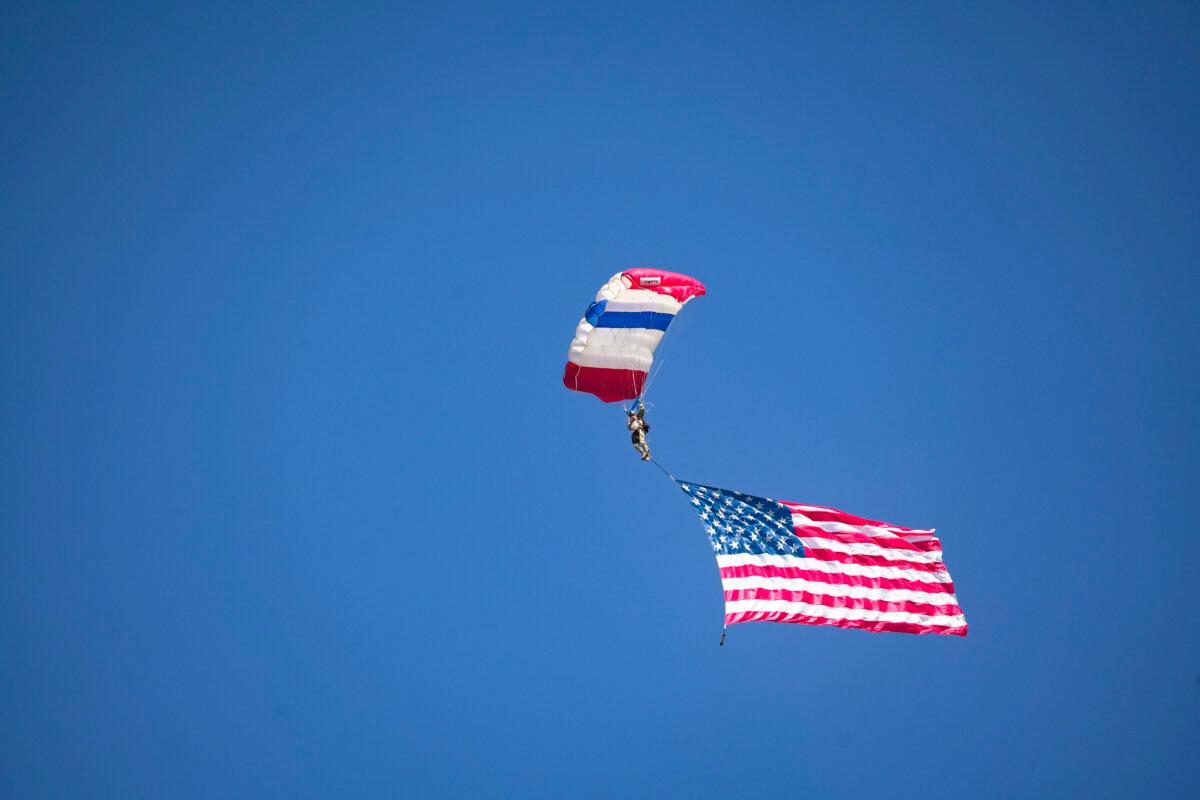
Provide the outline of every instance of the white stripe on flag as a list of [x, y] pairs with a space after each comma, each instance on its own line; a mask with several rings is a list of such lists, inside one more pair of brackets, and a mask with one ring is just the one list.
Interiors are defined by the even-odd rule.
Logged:
[[948, 572], [943, 569], [933, 571], [887, 566], [879, 566], [849, 563], [831, 562], [820, 559], [787, 555], [761, 554], [720, 554], [716, 556], [719, 568], [751, 565], [756, 566], [806, 569], [836, 574], [854, 575], [865, 577], [903, 579], [933, 584], [952, 582]]
[[806, 548], [815, 548], [855, 555], [865, 555], [882, 557], [890, 560], [933, 565], [941, 564], [941, 551], [920, 551], [908, 549], [889, 548], [869, 543], [848, 543], [810, 535], [798, 528], [796, 534]]
[[725, 606], [727, 615], [749, 612], [778, 612], [831, 619], [906, 623], [954, 627], [966, 625], [965, 616], [927, 615], [904, 612], [888, 611], [878, 611], [867, 609], [833, 608], [815, 604], [776, 600], [741, 600], [726, 602]]

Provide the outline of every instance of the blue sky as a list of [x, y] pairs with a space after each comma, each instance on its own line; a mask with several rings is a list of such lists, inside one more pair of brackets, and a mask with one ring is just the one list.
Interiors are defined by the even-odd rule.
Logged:
[[[1200, 724], [1200, 623], [1194, 602], [1200, 177], [1200, 22], [1195, 4], [540, 4], [17, 4], [0, 32], [1, 125], [0, 546], [0, 794], [13, 797], [715, 797], [768, 792], [827, 799], [901, 790], [980, 798], [1177, 796], [1186, 793]], [[710, 290], [679, 319], [650, 399], [655, 455], [687, 479], [938, 529], [972, 630], [965, 640], [761, 624], [736, 625], [720, 649], [721, 592], [708, 543], [682, 495], [631, 451], [619, 414], [559, 384], [571, 331], [599, 284], [634, 264], [695, 274]]]

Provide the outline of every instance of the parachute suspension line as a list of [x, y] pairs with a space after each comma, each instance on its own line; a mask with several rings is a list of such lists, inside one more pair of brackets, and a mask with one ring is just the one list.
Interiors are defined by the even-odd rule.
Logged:
[[[640, 399], [640, 395], [638, 392], [636, 376], [634, 372], [630, 372], [629, 374], [630, 394], [638, 394], [638, 399]], [[629, 345], [629, 353], [632, 358], [636, 358], [641, 348], [636, 344], [631, 341]], [[633, 401], [636, 409], [637, 402]]]
[[648, 460], [652, 463], [659, 469], [674, 483], [678, 483], [677, 479], [664, 467], [654, 458], [652, 457]]
[[651, 366], [651, 371], [646, 381], [637, 400], [642, 400], [648, 392], [652, 384], [661, 370], [665, 359], [665, 346], [673, 328], [679, 324], [679, 314], [676, 314], [664, 332], [663, 336], [659, 343], [655, 353], [654, 362]]

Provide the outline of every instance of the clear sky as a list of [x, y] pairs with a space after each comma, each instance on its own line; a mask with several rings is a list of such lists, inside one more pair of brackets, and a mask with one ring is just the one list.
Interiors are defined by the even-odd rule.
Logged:
[[[16, 798], [517, 797], [1130, 797], [1187, 795], [1200, 731], [1200, 615], [1195, 601], [1200, 200], [1200, 12], [1195, 4], [632, 4], [8, 3], [0, 31], [0, 626], [0, 795]], [[972, 630], [966, 640], [749, 623], [719, 648], [722, 596], [709, 544], [683, 496], [632, 451], [618, 413], [559, 384], [568, 341], [584, 308], [609, 275], [638, 264], [689, 272], [710, 287], [681, 317], [650, 399], [655, 455], [683, 478], [938, 530]]]

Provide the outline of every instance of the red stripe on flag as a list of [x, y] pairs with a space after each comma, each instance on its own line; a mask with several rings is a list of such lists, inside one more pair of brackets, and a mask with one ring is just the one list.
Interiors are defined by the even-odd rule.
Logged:
[[804, 525], [795, 525], [794, 529], [799, 535], [823, 538], [846, 543], [863, 543], [898, 549], [911, 550], [915, 552], [936, 552], [942, 549], [940, 543], [935, 540], [920, 542], [911, 542], [897, 536], [873, 536], [857, 532], [831, 532], [814, 526]]
[[[927, 534], [932, 532], [927, 529], [913, 529], [886, 522], [873, 520], [856, 516], [836, 509], [791, 503], [784, 501], [783, 504], [814, 521], [831, 522], [839, 522], [854, 525], [891, 528], [901, 532]], [[819, 508], [823, 510], [813, 510]]]
[[729, 625], [749, 621], [767, 621], [793, 623], [861, 629], [873, 632], [898, 632], [915, 634], [930, 633], [967, 636], [967, 626], [924, 625], [913, 623], [874, 621], [843, 619], [835, 619], [823, 617], [789, 614], [785, 612], [740, 612], [726, 615], [725, 624]]
[[814, 548], [804, 545], [804, 556], [824, 561], [840, 563], [893, 567], [918, 570], [932, 573], [947, 574], [942, 562], [929, 563], [916, 561], [894, 560], [879, 556], [860, 554], [851, 554], [820, 548]]
[[962, 613], [961, 608], [956, 604], [937, 605], [912, 601], [887, 601], [820, 594], [803, 591], [783, 589], [749, 588], [724, 591], [726, 602], [741, 600], [777, 600], [813, 604], [831, 608], [863, 609], [884, 612], [900, 612], [925, 615], [954, 616]]
[[720, 568], [720, 578], [765, 577], [792, 578], [837, 585], [857, 586], [869, 588], [894, 589], [907, 589], [916, 591], [954, 593], [954, 584], [950, 582], [928, 582], [898, 578], [883, 578], [826, 572], [796, 567], [784, 567], [768, 565], [741, 565]]

